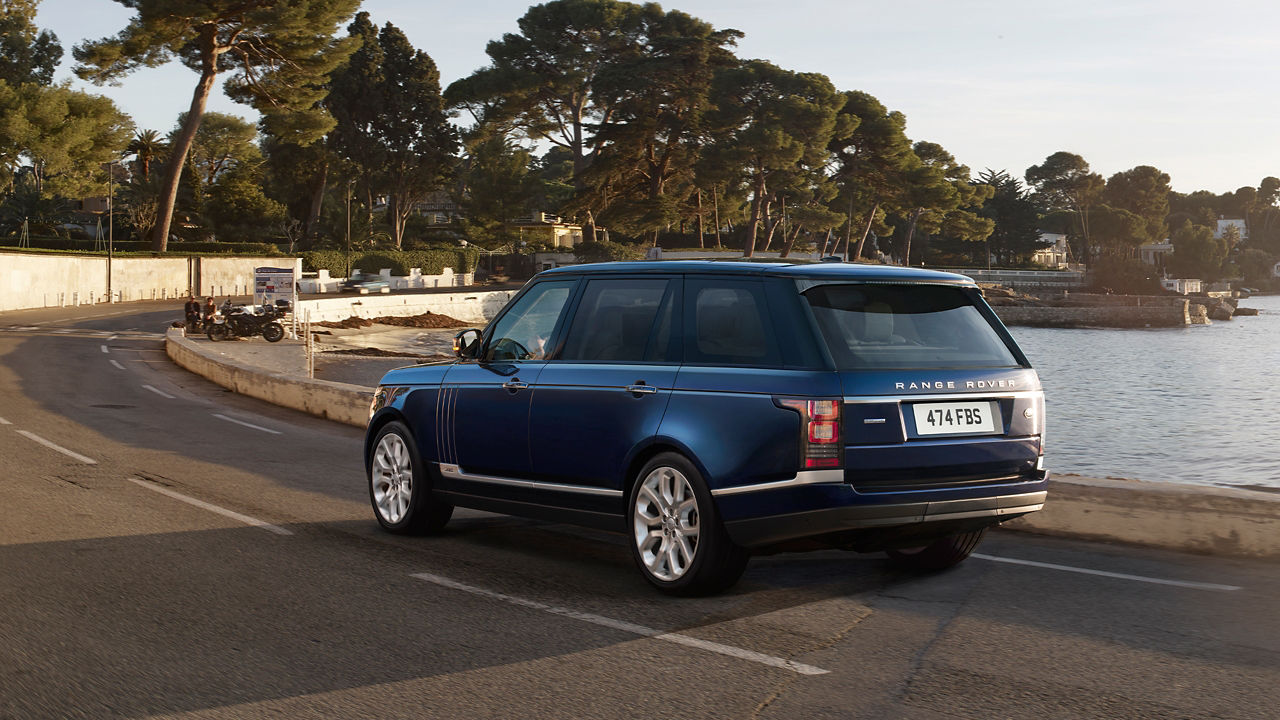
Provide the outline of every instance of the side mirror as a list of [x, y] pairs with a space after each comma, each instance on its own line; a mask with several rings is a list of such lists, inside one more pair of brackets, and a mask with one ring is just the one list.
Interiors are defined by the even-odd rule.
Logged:
[[460, 331], [455, 335], [453, 343], [454, 354], [460, 358], [466, 358], [473, 357], [480, 348], [481, 330], [473, 328], [468, 328]]

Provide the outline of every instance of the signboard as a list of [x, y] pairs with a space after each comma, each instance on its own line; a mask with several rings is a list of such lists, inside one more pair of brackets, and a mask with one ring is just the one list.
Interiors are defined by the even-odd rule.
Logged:
[[259, 305], [273, 305], [279, 299], [287, 300], [292, 308], [296, 300], [294, 270], [291, 268], [255, 267], [254, 304]]

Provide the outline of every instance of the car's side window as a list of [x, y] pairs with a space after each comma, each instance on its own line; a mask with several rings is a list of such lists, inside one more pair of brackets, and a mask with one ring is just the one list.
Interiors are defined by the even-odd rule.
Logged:
[[759, 282], [702, 280], [690, 284], [687, 294], [687, 310], [692, 316], [685, 325], [691, 341], [686, 343], [686, 362], [737, 365], [775, 365], [780, 363], [779, 349], [771, 325], [763, 286]]
[[602, 362], [639, 362], [664, 360], [669, 342], [672, 282], [663, 278], [641, 279], [599, 279], [590, 281], [584, 291], [559, 359], [571, 361]]
[[484, 362], [541, 359], [545, 357], [552, 334], [569, 298], [576, 280], [542, 282], [529, 289], [498, 321], [489, 337], [483, 357]]

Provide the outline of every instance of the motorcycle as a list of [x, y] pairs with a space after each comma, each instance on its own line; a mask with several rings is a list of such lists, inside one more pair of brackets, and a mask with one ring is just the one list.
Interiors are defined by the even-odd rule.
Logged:
[[261, 334], [263, 338], [269, 342], [277, 342], [283, 338], [285, 333], [280, 320], [285, 314], [285, 308], [271, 305], [264, 306], [260, 312], [250, 312], [245, 306], [236, 306], [224, 305], [218, 314], [214, 315], [207, 329], [207, 335], [212, 342], [238, 337], [250, 337]]

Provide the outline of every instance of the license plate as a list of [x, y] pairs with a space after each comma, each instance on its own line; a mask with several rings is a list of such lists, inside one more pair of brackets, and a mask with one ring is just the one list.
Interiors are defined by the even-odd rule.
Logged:
[[913, 409], [917, 434], [922, 435], [990, 434], [997, 432], [997, 412], [994, 402], [950, 402], [940, 403], [914, 404]]

